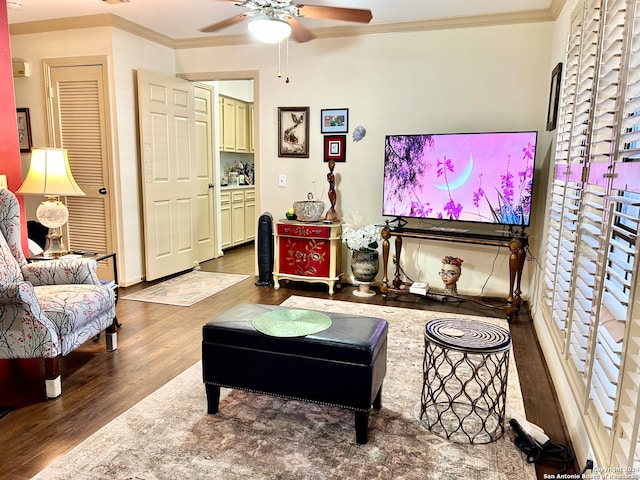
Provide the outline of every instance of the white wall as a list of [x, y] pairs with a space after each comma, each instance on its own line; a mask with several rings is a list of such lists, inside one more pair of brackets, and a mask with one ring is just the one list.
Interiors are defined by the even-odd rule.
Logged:
[[[104, 27], [92, 29], [92, 34], [85, 36], [80, 41], [67, 32], [42, 33], [27, 35], [11, 36], [11, 53], [13, 58], [22, 58], [29, 62], [31, 69], [30, 77], [15, 78], [14, 83], [16, 104], [18, 108], [29, 108], [31, 123], [33, 146], [49, 146], [47, 132], [46, 109], [46, 103], [43, 80], [42, 60], [52, 58], [103, 55], [109, 55], [111, 48], [111, 28]], [[28, 219], [34, 219], [37, 206], [42, 202], [43, 198], [25, 196], [25, 202]], [[21, 153], [23, 174], [27, 173], [30, 163], [30, 153]]]
[[[551, 67], [550, 57], [553, 23], [531, 24], [375, 35], [351, 38], [317, 39], [305, 44], [289, 43], [288, 69], [283, 47], [282, 78], [278, 78], [277, 46], [253, 45], [176, 50], [176, 62], [179, 73], [211, 72], [213, 80], [215, 73], [259, 71], [258, 112], [259, 149], [255, 156], [259, 162], [258, 195], [261, 209], [281, 218], [294, 201], [305, 199], [308, 191], [323, 192], [327, 203], [327, 167], [323, 160], [323, 144], [319, 122], [321, 108], [349, 108], [349, 133], [346, 151], [346, 163], [337, 163], [338, 212], [341, 216], [357, 210], [367, 222], [382, 222], [381, 209], [384, 138], [385, 134], [525, 130], [541, 131], [539, 152], [548, 152], [550, 136], [544, 134]], [[458, 285], [461, 294], [477, 294], [491, 274], [483, 293], [504, 295], [508, 288], [508, 256], [503, 248], [491, 275], [496, 249], [459, 244], [449, 245], [438, 242], [422, 242], [418, 250], [407, 245], [403, 263], [411, 277], [442, 286], [437, 274], [443, 255], [454, 254], [464, 259], [463, 276]], [[277, 106], [310, 106], [310, 159], [277, 158]], [[368, 130], [365, 139], [357, 143], [351, 141], [352, 128], [361, 124]], [[535, 215], [542, 219], [544, 202], [543, 197], [537, 199]], [[287, 188], [277, 188], [278, 174], [287, 175]], [[546, 184], [546, 172], [535, 172], [540, 183]]]
[[[119, 167], [118, 204], [123, 219], [119, 249], [124, 252], [123, 284], [133, 283], [142, 277], [142, 239], [139, 209], [139, 178], [133, 69], [140, 68], [171, 74], [175, 64], [176, 73], [211, 72], [259, 72], [257, 105], [258, 147], [256, 158], [259, 163], [257, 185], [260, 213], [268, 211], [279, 219], [295, 200], [305, 199], [310, 190], [325, 198], [328, 187], [319, 122], [321, 108], [349, 108], [350, 133], [360, 123], [367, 129], [367, 136], [360, 143], [352, 143], [349, 132], [345, 162], [336, 166], [339, 215], [357, 210], [367, 222], [381, 222], [383, 142], [385, 134], [512, 130], [537, 130], [544, 133], [551, 66], [550, 57], [553, 23], [541, 23], [388, 34], [332, 39], [317, 39], [305, 44], [290, 43], [288, 57], [283, 47], [282, 78], [278, 78], [277, 46], [253, 45], [176, 50], [174, 60], [169, 49], [116, 29], [99, 28], [12, 37], [13, 55], [39, 63], [41, 58], [101, 54], [112, 57], [117, 151]], [[437, 274], [442, 256], [453, 253], [465, 260], [459, 291], [464, 294], [477, 294], [485, 284], [484, 294], [504, 295], [508, 285], [508, 255], [493, 248], [425, 241], [415, 249], [408, 241], [402, 261], [410, 277], [441, 286]], [[277, 153], [277, 106], [310, 106], [310, 159], [278, 158]], [[31, 88], [26, 92], [17, 84], [16, 96], [21, 107], [27, 99], [40, 98], [34, 121], [44, 124], [41, 77], [35, 69]], [[549, 148], [549, 135], [540, 134], [538, 166]], [[277, 188], [277, 178], [280, 173], [287, 175], [287, 188]], [[538, 197], [535, 216], [543, 217], [544, 198]], [[547, 171], [536, 172], [538, 182], [546, 183]], [[529, 291], [527, 278], [522, 286], [526, 297]], [[532, 275], [533, 264], [527, 263], [527, 277]], [[345, 265], [349, 253], [344, 249]]]
[[253, 102], [253, 82], [246, 80], [224, 80], [226, 81], [212, 82], [216, 90], [219, 94], [242, 100], [248, 102]]
[[[118, 232], [119, 276], [122, 285], [129, 285], [140, 281], [143, 277], [142, 227], [139, 202], [140, 196], [137, 125], [135, 87], [135, 69], [147, 69], [173, 76], [175, 71], [173, 50], [117, 29], [102, 27], [96, 28], [11, 36], [12, 57], [28, 59], [32, 69], [31, 78], [16, 78], [15, 87], [16, 104], [20, 107], [30, 107], [33, 142], [36, 146], [47, 146], [46, 111], [43, 84], [42, 59], [103, 55], [109, 58], [113, 123], [113, 148], [117, 170], [114, 174], [116, 178], [115, 196], [118, 213], [122, 219], [122, 229]], [[42, 198], [26, 198], [27, 218], [35, 218], [35, 211]], [[22, 154], [23, 172], [28, 170], [29, 154]]]
[[138, 143], [137, 102], [135, 84], [136, 80], [135, 71], [139, 69], [174, 76], [175, 68], [173, 50], [117, 29], [113, 29], [113, 61], [114, 93], [117, 115], [117, 163], [119, 167], [118, 195], [119, 203], [118, 207], [122, 220], [122, 230], [119, 235], [120, 240], [119, 251], [124, 252], [125, 261], [123, 276], [125, 285], [136, 283], [143, 279], [144, 273], [143, 232], [142, 233], [140, 168]]

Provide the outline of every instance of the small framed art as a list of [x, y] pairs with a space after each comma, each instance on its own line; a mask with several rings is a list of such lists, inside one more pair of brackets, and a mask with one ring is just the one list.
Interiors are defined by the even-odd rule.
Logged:
[[278, 157], [290, 157], [309, 158], [309, 111], [310, 107], [278, 107]]
[[31, 127], [30, 123], [29, 108], [17, 108], [17, 123], [20, 152], [31, 152], [32, 142]]
[[321, 110], [321, 133], [348, 133], [348, 109], [344, 109], [329, 109]]
[[324, 137], [324, 158], [325, 162], [332, 160], [339, 162], [346, 162], [346, 135], [328, 135]]
[[562, 63], [558, 63], [552, 72], [548, 108], [546, 130], [551, 131], [555, 129], [557, 125], [557, 121], [559, 101], [561, 83]]

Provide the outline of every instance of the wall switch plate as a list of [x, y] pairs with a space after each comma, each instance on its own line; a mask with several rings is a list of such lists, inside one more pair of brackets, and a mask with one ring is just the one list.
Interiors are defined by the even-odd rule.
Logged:
[[286, 187], [286, 175], [284, 174], [279, 174], [278, 179], [278, 187]]

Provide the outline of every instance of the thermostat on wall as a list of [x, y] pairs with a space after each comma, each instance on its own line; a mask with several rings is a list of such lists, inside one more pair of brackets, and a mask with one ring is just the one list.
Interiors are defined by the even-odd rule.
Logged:
[[30, 66], [28, 62], [24, 60], [20, 59], [13, 59], [12, 61], [13, 77], [30, 77]]

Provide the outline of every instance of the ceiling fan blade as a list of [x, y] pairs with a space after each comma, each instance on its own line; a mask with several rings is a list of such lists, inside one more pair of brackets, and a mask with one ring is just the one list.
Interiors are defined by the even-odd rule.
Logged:
[[227, 19], [205, 27], [198, 29], [202, 32], [207, 33], [214, 32], [219, 30], [230, 26], [240, 22], [247, 18], [247, 13], [243, 13]]
[[336, 7], [309, 5], [298, 5], [300, 17], [338, 20], [365, 23], [369, 23], [372, 18], [371, 10]]
[[311, 40], [316, 37], [310, 31], [294, 18], [291, 17], [284, 20], [291, 26], [291, 35], [296, 42], [303, 43]]

